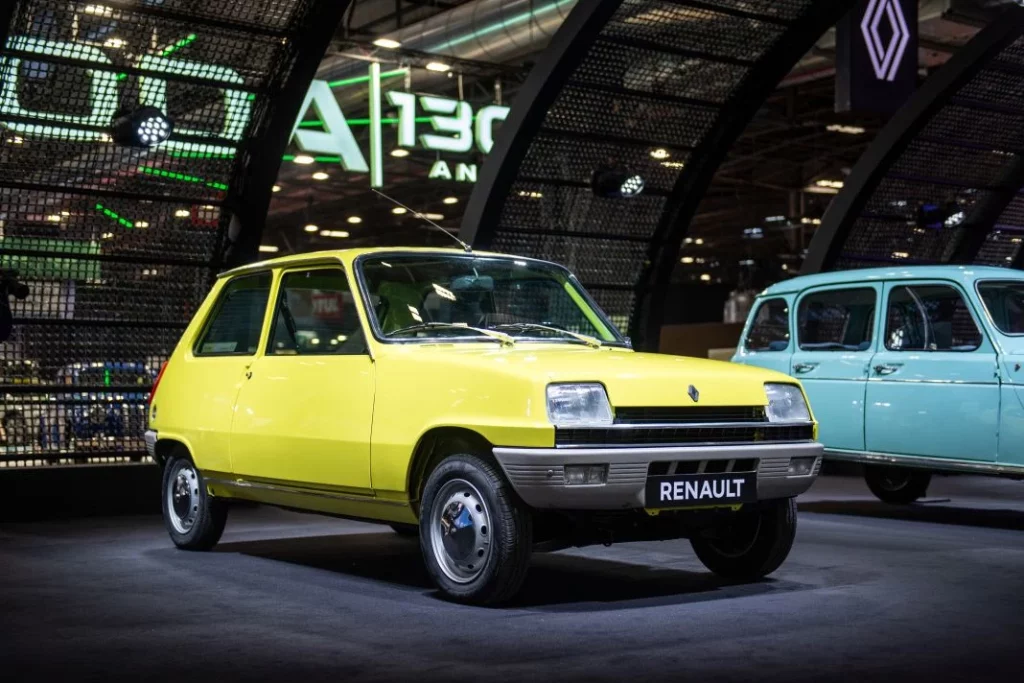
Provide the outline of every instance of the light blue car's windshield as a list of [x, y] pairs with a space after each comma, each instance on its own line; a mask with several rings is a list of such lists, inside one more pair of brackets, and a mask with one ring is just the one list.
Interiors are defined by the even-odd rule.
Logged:
[[997, 282], [982, 282], [978, 284], [978, 291], [985, 306], [993, 322], [1000, 331], [1007, 334], [1024, 334], [1024, 281], [999, 281]]
[[520, 339], [530, 338], [572, 343], [576, 340], [569, 333], [591, 337], [603, 343], [617, 343], [624, 341], [616, 329], [588, 299], [573, 277], [562, 268], [536, 261], [505, 258], [428, 253], [424, 254], [399, 254], [365, 257], [360, 260], [362, 283], [366, 291], [371, 315], [375, 316], [378, 328], [385, 337], [400, 339], [431, 337], [450, 338], [481, 338], [480, 330], [491, 330]]

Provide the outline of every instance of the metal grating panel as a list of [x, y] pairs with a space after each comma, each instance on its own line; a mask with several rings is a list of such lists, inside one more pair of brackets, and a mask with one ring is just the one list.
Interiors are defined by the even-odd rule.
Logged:
[[[778, 81], [853, 2], [822, 3], [811, 0], [595, 0], [577, 4], [521, 93], [473, 192], [461, 230], [477, 247], [498, 249], [559, 261], [573, 269], [617, 324], [631, 329], [641, 347], [657, 347], [658, 337], [640, 311], [658, 308], [656, 281], [671, 270], [689, 222], [724, 153]], [[604, 166], [622, 167], [645, 178], [645, 196], [628, 200], [596, 198], [590, 186], [594, 171]], [[660, 326], [660, 309], [648, 317]]]
[[922, 86], [901, 115], [894, 118], [857, 165], [814, 238], [805, 267], [805, 272], [896, 263], [976, 263], [1001, 266], [1018, 265], [1020, 236], [1024, 230], [1024, 206], [1019, 195], [1024, 182], [1024, 115], [1019, 106], [1024, 86], [1024, 10], [1012, 6]]
[[[228, 218], [221, 211], [232, 187], [246, 179], [245, 165], [253, 152], [244, 145], [264, 133], [281, 103], [274, 100], [294, 68], [317, 0], [234, 0], [205, 4], [182, 0], [165, 0], [159, 3], [116, 4], [52, 0], [20, 0], [14, 6], [0, 61], [0, 266], [17, 270], [32, 292], [26, 301], [14, 301], [15, 334], [0, 346], [0, 466], [18, 463], [37, 465], [140, 459], [144, 454], [145, 402], [154, 377], [202, 300], [220, 266]], [[172, 118], [176, 130], [170, 141], [151, 150], [114, 145], [108, 131], [116, 110], [154, 104]]]

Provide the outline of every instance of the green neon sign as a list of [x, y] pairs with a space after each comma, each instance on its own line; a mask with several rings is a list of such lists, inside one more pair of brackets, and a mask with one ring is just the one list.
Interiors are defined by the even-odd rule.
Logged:
[[[499, 105], [487, 105], [475, 112], [468, 102], [443, 97], [382, 90], [383, 81], [409, 72], [407, 68], [383, 71], [377, 62], [370, 64], [368, 75], [335, 81], [313, 80], [292, 130], [291, 140], [300, 151], [311, 153], [318, 162], [339, 163], [347, 171], [369, 174], [373, 188], [384, 184], [383, 123], [397, 124], [398, 147], [423, 149], [441, 154], [466, 154], [474, 148], [486, 155], [493, 147], [493, 127], [507, 117], [510, 108]], [[8, 49], [36, 55], [59, 57], [108, 68], [90, 69], [90, 112], [81, 114], [28, 110], [17, 97], [20, 57], [0, 57], [0, 126], [25, 136], [110, 143], [109, 134], [91, 129], [108, 127], [120, 103], [120, 83], [127, 75], [116, 73], [113, 63], [98, 47], [69, 42], [45, 40], [27, 36], [11, 36], [7, 43]], [[167, 57], [193, 43], [198, 37], [190, 33], [155, 53], [136, 56], [134, 67], [149, 73], [139, 76], [138, 103], [167, 111], [167, 81], [155, 74], [181, 75], [239, 87], [222, 87], [223, 125], [216, 135], [229, 143], [240, 142], [250, 121], [254, 94], [246, 91], [243, 77], [229, 67]], [[175, 158], [232, 158], [238, 150], [235, 144], [194, 143], [177, 139], [177, 135], [208, 136], [210, 132], [177, 126], [171, 138], [161, 146]], [[366, 82], [369, 87], [369, 119], [347, 120], [331, 88]], [[431, 168], [429, 178], [475, 183], [477, 173], [476, 164], [457, 162], [454, 167], [440, 157]], [[224, 191], [227, 185], [184, 174], [140, 165], [136, 171], [183, 182], [198, 183]], [[359, 146], [352, 131], [352, 125], [369, 125], [369, 161]], [[46, 123], [4, 122], [4, 117], [34, 118]], [[397, 111], [397, 117], [383, 118], [384, 100]], [[429, 123], [431, 131], [418, 133], [417, 124]], [[317, 121], [303, 121], [312, 106]]]

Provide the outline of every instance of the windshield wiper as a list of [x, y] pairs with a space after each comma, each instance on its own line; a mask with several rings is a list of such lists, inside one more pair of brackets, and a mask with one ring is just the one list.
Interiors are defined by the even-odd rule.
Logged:
[[494, 330], [478, 328], [462, 323], [428, 322], [423, 322], [410, 325], [387, 333], [383, 336], [390, 337], [404, 333], [435, 329], [451, 329], [468, 330], [487, 337], [500, 341], [503, 345], [510, 346], [514, 345], [514, 340], [512, 336]]
[[504, 324], [495, 325], [490, 328], [494, 330], [503, 329], [540, 330], [554, 332], [569, 336], [594, 348], [601, 348], [602, 342], [596, 338], [591, 336], [578, 333], [558, 327], [549, 325], [534, 323], [506, 323]]

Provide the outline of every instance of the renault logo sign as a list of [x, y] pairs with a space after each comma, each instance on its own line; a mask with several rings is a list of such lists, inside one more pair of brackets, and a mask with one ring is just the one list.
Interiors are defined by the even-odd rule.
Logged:
[[[860, 27], [872, 64], [876, 78], [880, 80], [893, 81], [897, 74], [911, 37], [910, 31], [899, 0], [871, 0], [861, 22]], [[883, 21], [888, 22], [891, 33], [887, 40], [883, 39], [879, 29]]]
[[699, 398], [699, 392], [694, 385], [689, 385], [688, 390], [688, 394], [690, 398], [691, 398], [693, 402], [698, 402]]

